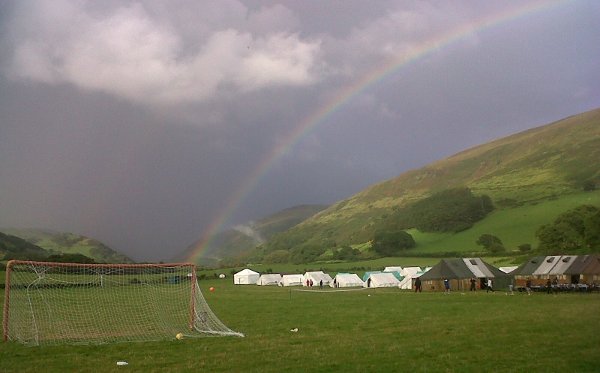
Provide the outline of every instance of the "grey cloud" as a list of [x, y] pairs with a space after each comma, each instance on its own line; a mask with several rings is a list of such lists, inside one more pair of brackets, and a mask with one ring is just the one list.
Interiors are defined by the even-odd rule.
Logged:
[[[241, 224], [297, 204], [336, 202], [369, 185], [478, 144], [600, 106], [600, 48], [598, 43], [600, 6], [596, 1], [507, 3], [503, 1], [329, 1], [325, 2], [231, 1], [22, 1], [0, 3], [0, 72], [0, 226], [40, 227], [88, 234], [139, 260], [167, 260], [203, 235], [242, 190], [244, 197], [226, 217], [225, 227]], [[542, 9], [472, 33], [382, 76], [382, 67], [431, 41], [507, 10], [507, 8], [539, 4]], [[284, 153], [271, 160], [277, 146], [294, 139]], [[271, 166], [254, 185], [248, 185], [267, 162]], [[299, 135], [296, 131], [311, 119], [313, 127]], [[315, 118], [329, 108], [329, 115]]]

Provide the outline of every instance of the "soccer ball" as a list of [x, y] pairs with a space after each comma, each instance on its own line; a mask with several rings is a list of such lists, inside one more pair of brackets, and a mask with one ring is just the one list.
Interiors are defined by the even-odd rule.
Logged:
[[181, 340], [182, 340], [184, 336], [183, 335], [182, 333], [178, 333], [177, 335], [176, 333], [176, 339]]

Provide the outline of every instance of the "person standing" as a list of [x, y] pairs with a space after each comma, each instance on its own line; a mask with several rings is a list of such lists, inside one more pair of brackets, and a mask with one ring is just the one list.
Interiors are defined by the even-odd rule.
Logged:
[[530, 278], [528, 278], [526, 282], [526, 290], [528, 295], [531, 295], [532, 291], [532, 282]]
[[486, 293], [490, 291], [494, 292], [492, 279], [490, 278], [488, 278], [487, 281], [487, 286]]
[[476, 280], [473, 276], [470, 280], [470, 291], [476, 291]]
[[415, 280], [415, 292], [422, 292], [422, 286], [421, 281], [419, 277], [418, 276]]
[[548, 278], [546, 284], [546, 288], [547, 294], [551, 294], [552, 290], [552, 283], [550, 279], [551, 278]]
[[450, 292], [450, 283], [448, 279], [449, 278], [444, 278], [443, 283], [444, 281], [445, 294], [449, 294]]

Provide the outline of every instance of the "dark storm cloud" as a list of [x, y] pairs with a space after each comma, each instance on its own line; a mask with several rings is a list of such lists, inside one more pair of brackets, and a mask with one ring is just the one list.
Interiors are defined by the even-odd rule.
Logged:
[[[257, 167], [292, 130], [349, 85], [380, 66], [385, 60], [409, 53], [430, 38], [445, 35], [461, 26], [511, 9], [528, 6], [525, 2], [447, 2], [345, 1], [318, 2], [234, 1], [202, 2], [181, 0], [174, 2], [13, 1], [0, 4], [0, 72], [0, 226], [41, 227], [87, 234], [139, 260], [167, 260], [200, 237]], [[600, 106], [600, 49], [598, 45], [600, 5], [593, 1], [539, 3], [539, 10], [475, 32], [400, 69], [364, 91], [321, 122], [276, 162], [229, 218], [228, 224], [244, 222], [299, 203], [332, 203], [375, 183], [474, 145]]]

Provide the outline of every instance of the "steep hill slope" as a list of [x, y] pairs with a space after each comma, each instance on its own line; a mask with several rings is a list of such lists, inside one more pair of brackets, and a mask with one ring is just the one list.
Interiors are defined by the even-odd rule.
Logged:
[[551, 124], [536, 128], [469, 149], [416, 170], [409, 171], [396, 178], [374, 185], [347, 199], [339, 202], [279, 236], [264, 247], [260, 256], [270, 251], [300, 247], [311, 250], [365, 243], [372, 239], [374, 232], [386, 226], [390, 217], [397, 211], [438, 192], [454, 188], [468, 187], [477, 195], [489, 195], [498, 211], [541, 203], [581, 192], [585, 185], [600, 185], [600, 108], [592, 111], [570, 117]]
[[[246, 223], [220, 233], [215, 236], [204, 250], [198, 259], [200, 264], [213, 264], [224, 258], [233, 258], [246, 253], [268, 240], [275, 234], [285, 231], [326, 208], [328, 206], [320, 205], [302, 205], [286, 209], [259, 220]], [[192, 253], [198, 251], [203, 243], [203, 241], [198, 241], [191, 245], [174, 260], [180, 260], [188, 258]]]
[[44, 249], [25, 240], [19, 237], [0, 232], [0, 260], [6, 257], [20, 259], [24, 259], [30, 257], [45, 257], [49, 254]]
[[90, 238], [70, 233], [58, 232], [36, 229], [11, 229], [2, 229], [2, 231], [8, 234], [19, 237], [46, 250], [48, 254], [58, 254], [62, 253], [69, 254], [81, 254], [91, 258], [100, 263], [132, 263], [133, 261], [126, 256], [117, 252], [98, 241]]

